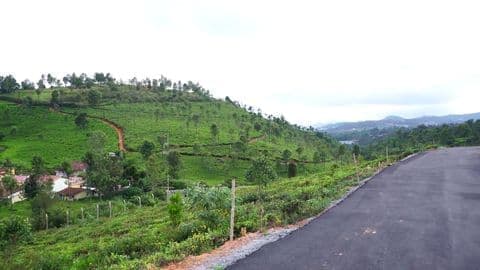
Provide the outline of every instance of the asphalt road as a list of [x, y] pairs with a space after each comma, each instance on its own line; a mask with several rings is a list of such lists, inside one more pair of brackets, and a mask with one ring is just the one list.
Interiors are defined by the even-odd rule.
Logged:
[[422, 154], [388, 168], [363, 186], [343, 202], [309, 224], [279, 241], [267, 245], [233, 265], [227, 269], [297, 270], [306, 269], [469, 269], [480, 269], [480, 147], [443, 149]]

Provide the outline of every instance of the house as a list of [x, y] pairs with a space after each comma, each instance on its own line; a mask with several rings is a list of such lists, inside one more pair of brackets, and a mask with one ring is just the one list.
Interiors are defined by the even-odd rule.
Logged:
[[68, 178], [69, 182], [69, 186], [72, 187], [77, 187], [77, 188], [81, 187], [85, 184], [85, 180], [82, 177], [78, 176], [72, 176]]
[[66, 200], [70, 200], [70, 201], [74, 200], [78, 200], [87, 197], [87, 193], [85, 189], [81, 188], [68, 187], [64, 189], [57, 193], [61, 199]]
[[19, 186], [23, 186], [28, 178], [30, 176], [28, 175], [14, 175], [14, 177], [16, 181]]
[[60, 177], [53, 181], [52, 188], [52, 192], [56, 193], [61, 191], [69, 187], [69, 180], [65, 178]]
[[74, 161], [73, 163], [72, 161], [72, 169], [74, 173], [77, 173], [86, 172], [88, 165], [86, 163], [78, 161]]
[[14, 193], [13, 193], [6, 198], [10, 199], [12, 204], [25, 200], [25, 197], [23, 195], [23, 191], [18, 191]]

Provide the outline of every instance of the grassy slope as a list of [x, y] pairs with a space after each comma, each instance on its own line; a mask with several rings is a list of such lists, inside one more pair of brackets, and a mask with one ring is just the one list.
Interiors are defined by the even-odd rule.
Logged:
[[[0, 141], [0, 145], [6, 147], [5, 151], [0, 152], [0, 160], [9, 158], [16, 164], [26, 167], [30, 167], [30, 161], [34, 155], [42, 156], [46, 162], [47, 166], [51, 168], [60, 165], [63, 160], [77, 160], [81, 159], [87, 150], [88, 133], [98, 129], [103, 132], [109, 137], [107, 148], [112, 151], [116, 150], [116, 134], [111, 128], [98, 120], [90, 120], [88, 127], [84, 130], [79, 129], [74, 123], [74, 117], [51, 112], [47, 108], [41, 107], [28, 109], [21, 106], [0, 102], [0, 131], [7, 135], [3, 141]], [[11, 134], [12, 127], [16, 127], [17, 133]]]
[[[169, 261], [180, 259], [189, 254], [193, 254], [207, 250], [221, 243], [219, 239], [206, 241], [200, 249], [194, 249], [199, 243], [186, 241], [191, 244], [172, 245], [173, 237], [172, 228], [169, 224], [165, 203], [161, 202], [156, 206], [139, 208], [132, 206], [127, 215], [122, 213], [113, 219], [103, 218], [99, 221], [92, 220], [65, 228], [55, 229], [35, 233], [34, 243], [27, 245], [19, 245], [10, 250], [11, 257], [5, 258], [4, 265], [0, 265], [6, 269], [30, 268], [41, 265], [49, 264], [71, 269], [86, 269], [90, 264], [101, 269], [105, 267], [113, 268], [136, 269], [143, 265], [150, 264], [161, 265]], [[271, 226], [293, 222], [318, 213], [329, 205], [331, 201], [339, 197], [355, 183], [352, 179], [354, 174], [354, 169], [352, 165], [345, 165], [335, 170], [331, 165], [323, 167], [323, 170], [313, 175], [277, 181], [267, 186], [265, 200], [265, 214], [275, 218]], [[238, 190], [238, 202], [237, 219], [239, 224], [243, 224], [253, 231], [258, 229], [259, 205], [245, 202], [245, 198], [257, 193], [256, 187], [246, 186]], [[294, 200], [301, 200], [295, 213], [287, 217], [282, 214], [287, 197]], [[371, 174], [377, 161], [361, 164], [362, 176]], [[191, 213], [184, 217], [184, 222], [191, 222]], [[221, 239], [226, 240], [226, 235]]]

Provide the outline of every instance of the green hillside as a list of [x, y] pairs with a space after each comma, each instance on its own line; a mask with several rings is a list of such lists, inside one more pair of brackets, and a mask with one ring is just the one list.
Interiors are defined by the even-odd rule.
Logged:
[[29, 108], [6, 102], [0, 101], [0, 134], [3, 134], [0, 144], [0, 160], [9, 159], [20, 167], [26, 168], [30, 167], [30, 161], [33, 156], [42, 156], [49, 167], [54, 167], [60, 165], [62, 161], [80, 160], [87, 150], [88, 134], [95, 130], [99, 130], [105, 133], [108, 137], [108, 143], [107, 148], [113, 152], [116, 147], [116, 136], [114, 131], [99, 120], [91, 120], [86, 129], [79, 129], [74, 123], [74, 117], [69, 115], [64, 115], [49, 110], [43, 107], [35, 107]]
[[[228, 98], [224, 100], [214, 99], [202, 87], [190, 83], [191, 87], [183, 90], [155, 90], [143, 85], [139, 87], [121, 84], [96, 84], [89, 89], [83, 88], [52, 88], [39, 91], [29, 90], [21, 90], [0, 96], [6, 101], [0, 111], [5, 111], [7, 107], [13, 108], [24, 117], [29, 116], [29, 120], [22, 120], [26, 127], [34, 127], [27, 131], [33, 134], [23, 134], [15, 139], [7, 135], [1, 143], [8, 148], [0, 154], [0, 160], [8, 158], [19, 165], [27, 166], [34, 155], [39, 155], [39, 148], [48, 153], [43, 155], [49, 167], [59, 166], [63, 160], [77, 160], [82, 158], [87, 149], [85, 143], [87, 134], [93, 130], [100, 130], [108, 135], [108, 150], [113, 151], [113, 146], [118, 144], [113, 129], [101, 120], [111, 121], [123, 130], [126, 150], [125, 158], [134, 161], [140, 168], [145, 169], [145, 163], [139, 152], [140, 145], [147, 140], [155, 145], [154, 153], [162, 161], [162, 154], [174, 150], [181, 154], [182, 167], [179, 173], [181, 180], [201, 181], [212, 184], [220, 183], [233, 176], [244, 180], [245, 171], [251, 159], [260, 155], [267, 155], [273, 163], [281, 161], [283, 152], [287, 149], [291, 154], [288, 159], [293, 158], [302, 164], [297, 171], [301, 174], [317, 170], [317, 165], [313, 163], [315, 153], [324, 160], [331, 159], [336, 143], [322, 134], [291, 125], [283, 119], [271, 116], [267, 118], [250, 108], [242, 107]], [[73, 124], [75, 116], [85, 112], [90, 120], [86, 129], [80, 129]], [[49, 138], [53, 142], [44, 142], [38, 139], [40, 133], [44, 133], [43, 138]], [[281, 176], [286, 174], [285, 166], [279, 166], [278, 172]], [[12, 123], [8, 124], [1, 129], [6, 134], [11, 129]], [[57, 103], [52, 104], [52, 95], [55, 91], [58, 95]], [[91, 100], [92, 92], [98, 95], [96, 102]], [[38, 147], [32, 144], [33, 139]], [[21, 147], [27, 144], [31, 147]], [[23, 104], [18, 106], [12, 103]]]
[[[269, 227], [285, 225], [319, 213], [356, 183], [359, 178], [369, 175], [386, 164], [382, 156], [369, 160], [320, 132], [290, 124], [282, 117], [264, 115], [254, 108], [243, 106], [229, 98], [215, 99], [199, 84], [174, 82], [163, 77], [158, 80], [131, 80], [126, 84], [113, 79], [101, 80], [73, 74], [66, 76], [67, 87], [56, 86], [48, 89], [6, 89], [0, 82], [0, 115], [5, 119], [0, 126], [2, 134], [0, 162], [8, 160], [32, 175], [24, 189], [27, 200], [10, 206], [6, 200], [0, 202], [0, 269], [141, 269], [149, 267], [160, 267], [189, 255], [202, 253], [224, 243], [228, 236], [231, 178], [237, 179], [238, 189], [235, 234], [239, 235], [242, 227], [251, 232]], [[85, 174], [88, 186], [95, 188], [99, 195], [76, 201], [63, 201], [53, 197], [49, 186], [38, 182], [38, 176], [59, 167], [63, 161], [84, 160], [89, 166]], [[167, 199], [170, 189], [184, 190]], [[352, 162], [352, 152], [357, 156], [358, 164]]]

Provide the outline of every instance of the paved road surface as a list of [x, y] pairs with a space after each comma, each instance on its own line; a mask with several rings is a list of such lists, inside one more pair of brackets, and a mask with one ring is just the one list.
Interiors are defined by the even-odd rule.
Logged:
[[480, 147], [443, 149], [423, 154], [389, 168], [370, 181], [342, 203], [311, 223], [281, 240], [267, 245], [229, 268], [234, 269], [290, 270], [315, 269], [480, 269]]

